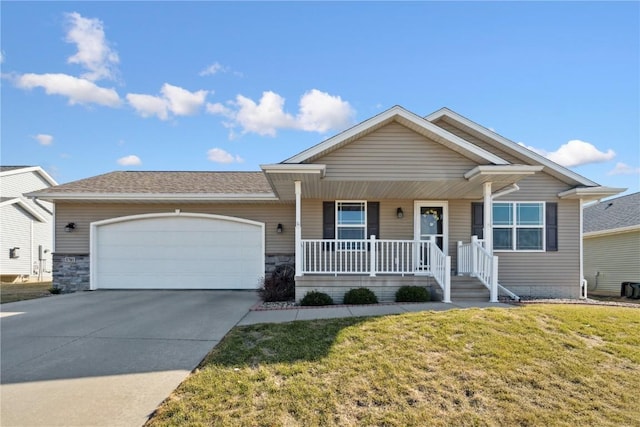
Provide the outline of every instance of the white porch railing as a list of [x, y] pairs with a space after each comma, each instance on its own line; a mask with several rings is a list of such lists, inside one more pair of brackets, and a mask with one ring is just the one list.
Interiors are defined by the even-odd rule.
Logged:
[[335, 275], [358, 274], [367, 274], [373, 278], [378, 274], [393, 274], [397, 275], [420, 274], [432, 276], [443, 290], [443, 302], [450, 302], [450, 257], [445, 255], [433, 240], [378, 240], [373, 236], [368, 240], [301, 239], [301, 274], [331, 274]]
[[490, 302], [498, 302], [498, 257], [492, 255], [484, 248], [483, 243], [476, 236], [472, 236], [471, 243], [466, 243], [458, 242], [457, 250], [458, 275], [468, 274], [479, 279], [490, 292]]

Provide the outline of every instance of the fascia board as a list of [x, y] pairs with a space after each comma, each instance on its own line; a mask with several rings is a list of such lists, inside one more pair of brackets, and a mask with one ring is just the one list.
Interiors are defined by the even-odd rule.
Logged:
[[442, 108], [424, 118], [431, 122], [445, 116], [459, 123], [472, 129], [493, 140], [514, 150], [520, 154], [553, 170], [560, 174], [585, 186], [598, 186], [599, 184], [560, 165], [488, 129], [462, 116], [447, 108]]
[[274, 193], [265, 193], [251, 194], [239, 193], [235, 194], [231, 193], [224, 193], [182, 194], [159, 194], [137, 193], [68, 193], [51, 194], [34, 192], [29, 195], [36, 198], [53, 201], [57, 200], [84, 201], [130, 201], [134, 200], [151, 201], [272, 201], [279, 200]]
[[1, 203], [0, 202], [0, 207], [16, 204], [26, 211], [32, 216], [39, 221], [45, 223], [49, 221], [38, 212], [31, 207], [28, 203], [23, 200], [19, 198], [15, 198], [13, 199], [7, 200]]
[[637, 231], [640, 231], [640, 224], [635, 225], [617, 228], [613, 229], [608, 229], [589, 232], [583, 233], [583, 238], [591, 238], [604, 236], [609, 235], [619, 234]]
[[285, 164], [300, 163], [305, 161], [333, 147], [338, 145], [342, 142], [379, 124], [386, 121], [391, 120], [395, 117], [401, 117], [458, 146], [465, 150], [483, 158], [488, 161], [495, 164], [508, 164], [509, 162], [481, 148], [476, 146], [453, 134], [433, 124], [419, 116], [399, 106], [395, 106], [390, 109], [359, 124], [339, 134], [284, 161]]
[[270, 164], [260, 165], [260, 167], [265, 173], [270, 174], [318, 174], [324, 177], [326, 172], [326, 165], [322, 164], [284, 164], [281, 163], [277, 164]]
[[516, 165], [499, 165], [495, 166], [489, 165], [481, 165], [472, 169], [464, 174], [464, 179], [471, 180], [479, 176], [486, 175], [532, 175], [543, 170], [545, 166]]
[[597, 186], [595, 187], [578, 187], [562, 192], [558, 193], [558, 197], [562, 199], [572, 199], [595, 200], [616, 195], [627, 190], [627, 188], [616, 188], [601, 186]]

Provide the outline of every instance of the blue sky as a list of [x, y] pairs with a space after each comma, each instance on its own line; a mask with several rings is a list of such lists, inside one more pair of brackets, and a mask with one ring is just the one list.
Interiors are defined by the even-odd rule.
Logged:
[[2, 97], [1, 102], [1, 162], [5, 165], [41, 165], [61, 183], [116, 170], [259, 170], [259, 164], [279, 162], [351, 126], [397, 104], [423, 116], [445, 106], [604, 185], [640, 190], [640, 2], [352, 2], [348, 3], [148, 2], [1, 2]]

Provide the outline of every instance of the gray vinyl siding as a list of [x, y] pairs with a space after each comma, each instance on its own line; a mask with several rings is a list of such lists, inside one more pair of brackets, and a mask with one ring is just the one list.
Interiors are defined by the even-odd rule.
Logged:
[[331, 180], [374, 181], [393, 180], [397, 181], [428, 180], [452, 180], [461, 179], [464, 173], [476, 166], [474, 162], [434, 141], [428, 139], [397, 123], [392, 123], [313, 162], [327, 165], [326, 179]]
[[[2, 275], [31, 275], [32, 264], [31, 247], [32, 232], [31, 227], [31, 217], [27, 215], [24, 211], [17, 206], [13, 205], [3, 206], [0, 210], [0, 244], [0, 271]], [[10, 258], [9, 250], [16, 247], [20, 248], [20, 254], [19, 258]]]
[[[69, 203], [57, 202], [56, 207], [56, 252], [85, 254], [90, 252], [89, 232], [91, 222], [126, 216], [151, 213], [174, 212], [177, 208], [184, 212], [214, 214], [247, 219], [265, 223], [265, 249], [267, 254], [294, 254], [295, 226], [295, 206], [291, 204], [257, 204], [253, 203], [241, 204], [154, 204], [94, 203]], [[64, 226], [73, 221], [76, 225], [76, 229], [72, 232], [65, 232]], [[283, 225], [283, 233], [276, 232], [278, 222]]]
[[444, 120], [441, 119], [434, 122], [434, 124], [463, 139], [498, 156], [514, 164], [522, 163], [523, 159], [514, 156], [504, 151], [498, 149], [484, 140], [476, 137], [458, 128]]
[[523, 297], [565, 297], [578, 298], [580, 294], [580, 233], [579, 216], [580, 208], [579, 201], [569, 200], [559, 200], [558, 205], [558, 252], [494, 252], [499, 258], [499, 283]]
[[588, 285], [588, 291], [594, 293], [613, 294], [620, 295], [621, 282], [640, 282], [640, 230], [631, 232], [584, 238], [584, 272]]
[[[554, 183], [554, 178], [534, 180], [533, 184], [524, 186], [523, 194], [513, 193], [505, 197], [504, 201], [516, 201], [520, 200], [554, 202], [558, 203], [558, 240], [559, 250], [555, 252], [495, 252], [499, 259], [499, 283], [523, 297], [579, 297], [580, 287], [579, 254], [579, 217], [580, 207], [578, 201], [559, 200], [554, 196], [554, 190], [544, 193], [536, 184], [546, 185]], [[410, 240], [414, 238], [413, 226], [414, 222], [414, 200], [374, 200], [380, 202], [380, 239], [403, 239]], [[448, 253], [451, 257], [454, 275], [457, 268], [457, 241], [469, 242], [471, 238], [471, 200], [448, 200], [449, 226]], [[322, 239], [322, 200], [310, 199], [302, 199], [302, 239]], [[396, 217], [396, 208], [401, 206], [405, 214], [401, 220]]]
[[[388, 239], [409, 240], [413, 239], [413, 212], [414, 204], [413, 200], [396, 200], [386, 199], [384, 200], [368, 200], [370, 201], [380, 201], [380, 235], [375, 237], [382, 239]], [[322, 205], [323, 201], [335, 201], [333, 200], [307, 199], [302, 199], [301, 204], [301, 215], [302, 239], [322, 239]], [[403, 208], [404, 216], [402, 219], [398, 219], [396, 213], [398, 207]]]

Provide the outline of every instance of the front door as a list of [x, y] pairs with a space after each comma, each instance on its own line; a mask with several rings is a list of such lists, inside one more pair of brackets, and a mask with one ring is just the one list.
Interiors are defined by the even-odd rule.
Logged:
[[[448, 233], [447, 208], [448, 206], [446, 201], [416, 201], [414, 209], [414, 240], [428, 240], [433, 237], [438, 247], [447, 255], [448, 253]], [[427, 246], [424, 246], [419, 255], [418, 270], [429, 270], [429, 260]]]

